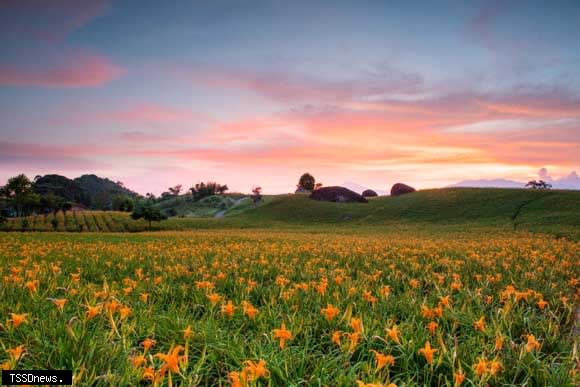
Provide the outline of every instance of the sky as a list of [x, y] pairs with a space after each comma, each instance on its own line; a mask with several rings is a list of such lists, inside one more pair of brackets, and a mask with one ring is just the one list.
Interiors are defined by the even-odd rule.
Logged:
[[73, 178], [89, 172], [123, 182], [134, 191], [159, 193], [178, 183], [187, 188], [200, 181], [226, 182], [232, 191], [249, 192], [253, 186], [262, 186], [264, 193], [292, 192], [302, 172], [309, 172], [325, 185], [339, 185], [349, 182], [384, 191], [398, 181], [420, 188], [442, 187], [466, 179], [509, 179], [527, 182], [546, 169], [555, 180], [580, 170], [580, 7], [579, 1], [371, 1], [185, 0], [165, 2], [142, 0], [1, 0], [0, 5], [0, 182], [20, 172], [33, 177], [54, 172]]

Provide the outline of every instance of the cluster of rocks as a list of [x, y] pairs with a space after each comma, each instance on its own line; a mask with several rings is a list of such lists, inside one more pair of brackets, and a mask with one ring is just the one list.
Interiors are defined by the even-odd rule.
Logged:
[[[379, 195], [375, 191], [368, 189], [363, 191], [361, 195], [347, 188], [338, 186], [333, 186], [329, 187], [323, 187], [315, 190], [310, 194], [309, 198], [315, 200], [342, 203], [366, 203], [369, 201], [365, 198], [376, 197]], [[391, 189], [391, 196], [398, 196], [410, 193], [417, 191], [412, 187], [402, 183], [395, 183]], [[311, 193], [309, 191], [297, 188], [296, 193]]]

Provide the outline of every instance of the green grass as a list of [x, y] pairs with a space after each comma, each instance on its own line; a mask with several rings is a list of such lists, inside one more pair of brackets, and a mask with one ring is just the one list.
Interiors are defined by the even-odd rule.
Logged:
[[[226, 196], [212, 196], [197, 202], [188, 202], [182, 197], [168, 199], [156, 205], [165, 213], [172, 209], [179, 215], [152, 226], [154, 230], [223, 229], [232, 228], [263, 228], [272, 227], [290, 229], [334, 229], [347, 231], [354, 226], [362, 229], [378, 231], [392, 229], [414, 229], [418, 228], [435, 232], [440, 228], [443, 232], [470, 229], [490, 229], [508, 232], [518, 230], [549, 233], [575, 239], [580, 237], [580, 191], [551, 191], [512, 189], [450, 188], [452, 189], [426, 190], [398, 197], [380, 197], [372, 199], [366, 204], [361, 203], [345, 204], [314, 201], [303, 195], [286, 195], [266, 196], [264, 202], [255, 207], [250, 198]], [[146, 221], [133, 221], [126, 213], [106, 212], [86, 212], [77, 216], [85, 231], [143, 231], [147, 229]], [[51, 215], [43, 219], [29, 217], [29, 230], [50, 231]], [[21, 220], [10, 220], [2, 229], [16, 231], [21, 230]], [[75, 231], [75, 217], [67, 217], [66, 231]], [[60, 213], [58, 229], [66, 230]], [[224, 217], [214, 218], [219, 211]]]
[[249, 209], [254, 207], [252, 199], [247, 196], [239, 194], [228, 194], [224, 195], [215, 195], [204, 198], [198, 201], [194, 201], [187, 195], [169, 198], [153, 205], [160, 210], [167, 216], [190, 217], [203, 217], [226, 216], [241, 213]]

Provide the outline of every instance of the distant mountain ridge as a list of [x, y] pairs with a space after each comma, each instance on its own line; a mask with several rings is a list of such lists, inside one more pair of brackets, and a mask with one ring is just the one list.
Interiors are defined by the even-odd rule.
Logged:
[[63, 198], [68, 201], [86, 206], [95, 209], [110, 209], [113, 197], [119, 194], [134, 197], [140, 196], [137, 193], [127, 188], [120, 182], [115, 182], [107, 178], [102, 178], [92, 174], [83, 175], [74, 179], [70, 179], [64, 176], [53, 174], [42, 176], [36, 176], [34, 183], [34, 191], [42, 195], [50, 193]]
[[388, 191], [378, 189], [374, 189], [369, 187], [363, 186], [353, 182], [343, 182], [342, 186], [351, 190], [357, 193], [362, 194], [362, 192], [368, 189], [371, 189], [376, 192], [379, 196], [383, 196], [388, 194]]
[[[521, 182], [505, 179], [476, 179], [474, 180], [464, 180], [448, 186], [449, 187], [487, 188], [525, 188], [526, 182]], [[539, 178], [553, 185], [553, 189], [580, 190], [580, 176], [573, 170], [569, 175], [556, 179], [551, 178], [547, 173], [541, 173]]]

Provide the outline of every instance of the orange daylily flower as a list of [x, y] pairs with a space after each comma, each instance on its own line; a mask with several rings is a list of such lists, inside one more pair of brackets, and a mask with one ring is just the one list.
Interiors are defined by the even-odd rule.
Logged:
[[13, 328], [18, 328], [21, 324], [26, 323], [29, 321], [25, 318], [29, 315], [26, 313], [24, 314], [10, 313], [12, 319], [8, 320], [12, 323]]
[[498, 361], [496, 360], [492, 360], [489, 364], [489, 372], [492, 376], [497, 374], [502, 368], [502, 364]]
[[431, 322], [427, 324], [427, 328], [432, 335], [434, 334], [438, 326], [438, 323], [431, 321]]
[[53, 299], [52, 302], [56, 305], [57, 309], [58, 309], [61, 311], [63, 310], [65, 305], [68, 300], [66, 299]]
[[154, 367], [146, 367], [144, 368], [143, 369], [143, 379], [154, 381], [155, 377]]
[[363, 330], [362, 319], [358, 318], [352, 318], [350, 322], [350, 325], [354, 332], [360, 333]]
[[228, 317], [231, 318], [234, 314], [235, 310], [235, 306], [233, 304], [231, 300], [224, 305], [222, 305], [221, 310], [222, 314], [224, 314]]
[[32, 280], [27, 282], [26, 282], [24, 286], [31, 292], [29, 293], [36, 293], [37, 291], [37, 287], [39, 283], [39, 281], [37, 280]]
[[24, 345], [20, 345], [14, 348], [10, 348], [6, 350], [9, 355], [9, 356], [13, 362], [17, 362], [25, 351], [25, 347]]
[[486, 327], [485, 322], [485, 316], [483, 316], [473, 324], [475, 329], [479, 331], [484, 332]]
[[399, 334], [400, 332], [399, 328], [396, 326], [392, 327], [394, 328], [386, 328], [387, 336], [396, 343], [399, 344], [400, 344]]
[[434, 353], [438, 351], [438, 349], [432, 348], [429, 341], [428, 340], [425, 344], [424, 348], [419, 349], [419, 354], [422, 354], [425, 358], [428, 364], [432, 365], [433, 357]]
[[215, 293], [211, 293], [206, 296], [212, 305], [214, 306], [220, 301], [222, 297], [219, 294]]
[[387, 385], [386, 386], [381, 383], [365, 383], [361, 381], [357, 381], [357, 387], [397, 387], [395, 384], [391, 383]]
[[475, 374], [479, 377], [483, 376], [487, 371], [488, 367], [488, 362], [483, 358], [479, 358], [477, 363], [474, 366], [474, 370]]
[[548, 304], [548, 302], [542, 299], [540, 300], [536, 303], [540, 309], [541, 310], [543, 310]]
[[284, 322], [279, 329], [273, 329], [274, 337], [275, 338], [280, 340], [280, 348], [283, 349], [285, 345], [285, 341], [287, 340], [291, 340], [293, 337], [291, 331], [287, 330]]
[[159, 372], [163, 373], [167, 370], [173, 373], [179, 373], [179, 362], [181, 359], [180, 352], [184, 349], [179, 344], [169, 350], [167, 354], [163, 353], [158, 353], [153, 357], [161, 359], [164, 363], [161, 368]]
[[105, 306], [106, 309], [110, 312], [114, 312], [122, 306], [117, 300], [113, 299], [111, 299]]
[[230, 381], [232, 387], [245, 387], [247, 386], [248, 378], [246, 372], [242, 371], [243, 372], [233, 371], [229, 373], [228, 374], [228, 378]]
[[440, 299], [439, 303], [442, 307], [449, 308], [450, 306], [450, 296], [443, 296], [438, 299]]
[[340, 310], [330, 304], [327, 304], [327, 307], [322, 309], [321, 310], [321, 314], [324, 315], [327, 320], [328, 321], [329, 321], [333, 320], [335, 316], [339, 314]]
[[455, 386], [460, 386], [463, 382], [465, 379], [465, 375], [463, 372], [459, 371], [459, 372], [454, 373], [454, 380]]
[[191, 338], [192, 332], [191, 326], [187, 326], [184, 331], [184, 333], [183, 335], [185, 340], [189, 340]]
[[86, 317], [88, 321], [89, 320], [95, 317], [101, 313], [101, 311], [102, 307], [100, 305], [94, 306], [87, 305]]
[[242, 304], [243, 313], [249, 317], [250, 319], [254, 319], [254, 318], [258, 312], [258, 309], [254, 307], [251, 303], [247, 301], [243, 301]]
[[337, 345], [340, 346], [341, 344], [341, 332], [339, 331], [334, 331], [331, 336], [331, 341]]
[[528, 335], [527, 338], [526, 350], [527, 352], [531, 352], [535, 350], [539, 350], [541, 349], [541, 345], [536, 339], [534, 335]]
[[249, 381], [257, 380], [262, 377], [268, 378], [270, 374], [268, 369], [266, 367], [266, 360], [260, 360], [256, 362], [248, 360], [244, 363], [246, 366], [244, 369]]
[[359, 332], [354, 332], [347, 335], [350, 342], [349, 345], [349, 352], [355, 351], [354, 350], [360, 341], [361, 333]]
[[141, 345], [144, 349], [145, 353], [146, 352], [156, 343], [156, 341], [150, 338], [145, 338], [141, 344]]
[[145, 356], [141, 355], [137, 355], [132, 357], [131, 356], [130, 360], [132, 364], [135, 368], [141, 367], [147, 360]]
[[386, 355], [373, 350], [372, 352], [374, 353], [376, 362], [377, 364], [376, 371], [378, 371], [386, 366], [393, 366], [395, 363], [395, 358], [391, 355]]
[[122, 306], [119, 310], [120, 318], [123, 319], [127, 318], [131, 313], [132, 311], [130, 307], [126, 306]]
[[494, 347], [496, 351], [500, 351], [503, 348], [504, 340], [502, 336], [497, 336], [495, 342], [495, 347]]

